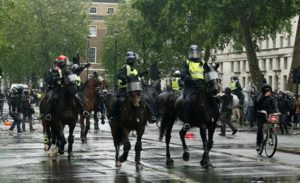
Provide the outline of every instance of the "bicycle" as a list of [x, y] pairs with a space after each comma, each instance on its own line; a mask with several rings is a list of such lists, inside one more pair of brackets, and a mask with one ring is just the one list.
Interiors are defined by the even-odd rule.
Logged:
[[273, 157], [277, 149], [278, 140], [277, 135], [275, 129], [276, 125], [279, 121], [279, 116], [282, 114], [278, 113], [275, 113], [269, 114], [268, 118], [267, 116], [267, 112], [263, 110], [258, 112], [265, 115], [267, 123], [266, 125], [267, 127], [265, 130], [265, 136], [262, 144], [261, 145], [260, 149], [258, 152], [259, 155], [261, 155], [264, 149], [267, 157], [269, 158]]

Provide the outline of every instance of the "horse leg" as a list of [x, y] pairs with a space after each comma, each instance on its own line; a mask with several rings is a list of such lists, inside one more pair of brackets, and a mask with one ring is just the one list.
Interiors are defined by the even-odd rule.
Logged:
[[142, 148], [142, 141], [141, 141], [143, 134], [145, 130], [145, 127], [143, 127], [137, 130], [137, 140], [135, 146], [135, 156], [136, 168], [137, 170], [141, 170], [143, 168], [141, 162], [140, 164], [140, 159]]
[[131, 131], [127, 130], [124, 130], [124, 137], [125, 137], [123, 149], [123, 153], [119, 158], [118, 160], [122, 163], [123, 162], [127, 160], [129, 151], [131, 149], [131, 145], [129, 141], [129, 137], [128, 139], [129, 133]]
[[76, 125], [76, 123], [69, 125], [69, 130], [68, 145], [68, 157], [69, 161], [72, 157], [72, 159], [74, 158], [72, 150], [74, 141], [74, 137], [73, 133]]
[[87, 135], [90, 128], [90, 117], [88, 117], [90, 116], [86, 117], [86, 124], [83, 136], [84, 140], [85, 138], [85, 144], [87, 141]]
[[81, 114], [80, 117], [80, 121], [81, 133], [81, 137], [80, 135], [82, 143], [86, 143], [87, 141], [86, 137], [84, 137], [85, 127], [85, 125], [84, 120], [85, 120]]
[[58, 148], [58, 155], [63, 155], [64, 153], [64, 149], [66, 142], [66, 140], [63, 132], [64, 130], [64, 126], [62, 125], [59, 126], [59, 131], [56, 141], [56, 145]]
[[[201, 162], [200, 160], [200, 165], [206, 169], [212, 169], [213, 167], [210, 161], [209, 156], [209, 151], [207, 137], [206, 129], [207, 129], [205, 125], [203, 123], [200, 127], [200, 133], [203, 144], [203, 148], [204, 152], [202, 158]], [[211, 145], [212, 147], [212, 144]]]
[[166, 159], [167, 157], [166, 164], [168, 166], [172, 166], [174, 162], [175, 161], [171, 158], [169, 145], [170, 143], [171, 138], [171, 134], [174, 123], [176, 119], [176, 117], [174, 118], [170, 118], [170, 115], [168, 118], [170, 119], [163, 119], [168, 116], [165, 116], [162, 120], [165, 120], [165, 123], [164, 121], [166, 128], [165, 136], [166, 150]]
[[185, 161], [189, 161], [190, 154], [189, 153], [187, 145], [186, 146], [185, 136], [188, 130], [187, 131], [184, 127], [180, 130], [179, 135], [180, 133], [180, 138], [182, 143], [184, 152], [183, 155], [183, 160]]

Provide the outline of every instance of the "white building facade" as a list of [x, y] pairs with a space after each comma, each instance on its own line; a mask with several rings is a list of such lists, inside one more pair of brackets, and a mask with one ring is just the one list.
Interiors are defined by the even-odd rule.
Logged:
[[[286, 85], [290, 74], [290, 69], [292, 61], [293, 52], [293, 48], [295, 40], [298, 17], [295, 17], [292, 21], [292, 34], [278, 34], [275, 39], [270, 39], [260, 40], [257, 44], [261, 50], [257, 54], [257, 58], [259, 62], [259, 66], [266, 80], [273, 88], [273, 89], [284, 90], [286, 89]], [[217, 50], [211, 54], [216, 56], [216, 62], [220, 63], [220, 70], [223, 74], [222, 78], [223, 86], [225, 87], [229, 86], [230, 78], [237, 75], [243, 88], [250, 82], [251, 82], [247, 57], [245, 52], [239, 53], [232, 49], [233, 48], [229, 45], [223, 51]]]

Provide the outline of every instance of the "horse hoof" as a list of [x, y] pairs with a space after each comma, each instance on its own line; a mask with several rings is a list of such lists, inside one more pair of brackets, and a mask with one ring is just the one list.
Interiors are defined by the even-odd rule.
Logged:
[[71, 154], [68, 154], [68, 160], [74, 159], [74, 157], [73, 153], [69, 153]]
[[120, 162], [122, 163], [126, 161], [128, 159], [123, 157], [123, 156], [120, 156], [119, 159]]
[[205, 168], [207, 170], [213, 170], [214, 168], [212, 164], [208, 164]]
[[189, 161], [190, 156], [189, 152], [185, 151], [183, 154], [183, 160], [185, 161]]
[[59, 156], [64, 154], [64, 151], [59, 149], [57, 152], [58, 157]]
[[87, 143], [87, 138], [86, 137], [82, 137], [81, 139], [82, 143]]
[[173, 166], [174, 162], [175, 161], [171, 158], [168, 158], [166, 162], [166, 165], [169, 166]]
[[119, 161], [116, 161], [115, 167], [116, 166], [117, 167], [121, 167], [122, 165], [123, 164]]
[[141, 163], [137, 163], [136, 166], [136, 170], [138, 171], [143, 169], [143, 165]]

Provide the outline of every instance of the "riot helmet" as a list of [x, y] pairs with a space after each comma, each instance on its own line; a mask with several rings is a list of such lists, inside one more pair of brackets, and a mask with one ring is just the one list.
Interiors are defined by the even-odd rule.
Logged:
[[200, 53], [199, 49], [197, 45], [191, 45], [189, 48], [189, 59], [193, 61], [200, 61]]
[[136, 53], [132, 51], [128, 51], [126, 54], [125, 58], [126, 64], [131, 65], [129, 66], [133, 66], [135, 63], [137, 59]]

